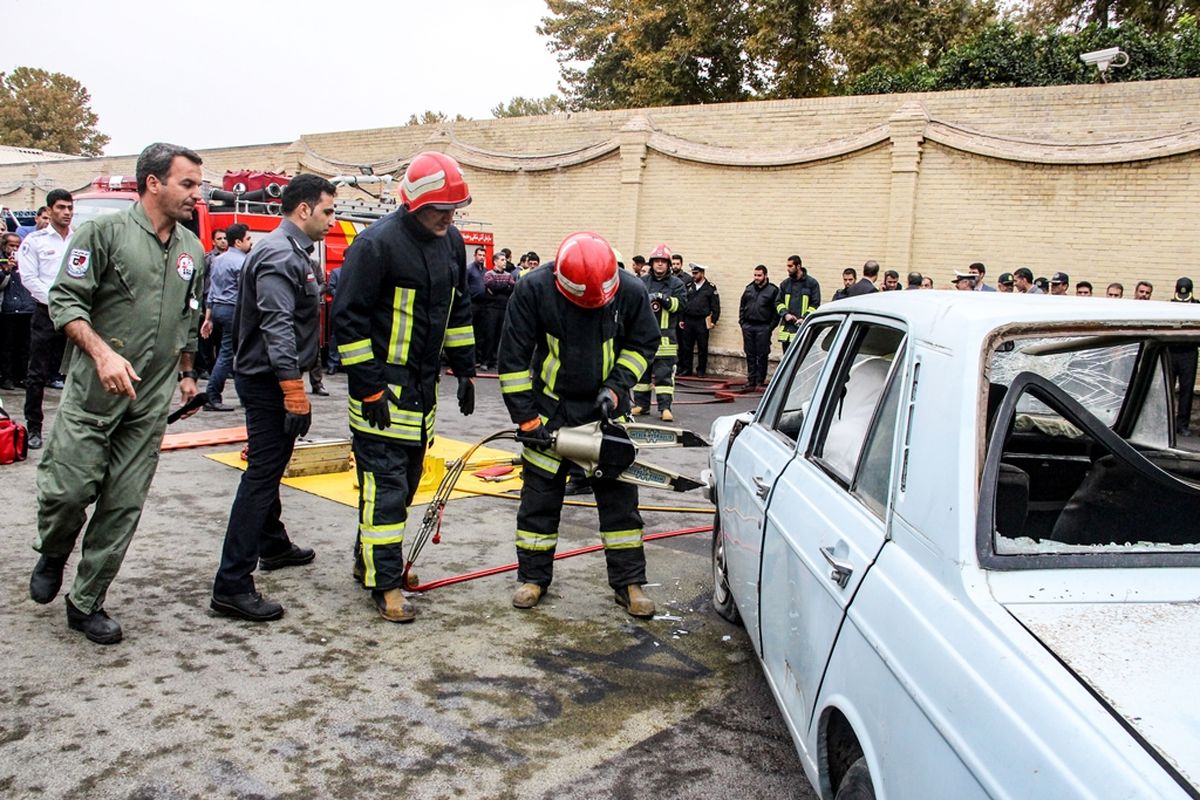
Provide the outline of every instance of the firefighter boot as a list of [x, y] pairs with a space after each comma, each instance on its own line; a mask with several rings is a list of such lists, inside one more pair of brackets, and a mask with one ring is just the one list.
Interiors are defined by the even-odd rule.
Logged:
[[644, 415], [648, 413], [648, 409], [645, 408], [639, 405], [635, 405], [630, 410], [630, 416], [639, 416]]
[[652, 618], [655, 613], [655, 604], [647, 595], [639, 584], [632, 584], [615, 590], [615, 601], [627, 610], [628, 615], [640, 618]]
[[662, 421], [667, 422], [673, 422], [673, 415], [670, 409], [663, 409], [661, 413], [661, 417]]
[[540, 585], [531, 583], [522, 583], [514, 593], [512, 599], [512, 604], [515, 608], [526, 609], [536, 606], [539, 602], [545, 590]]
[[402, 623], [411, 622], [415, 617], [417, 612], [414, 605], [405, 597], [401, 588], [396, 588], [385, 590], [372, 590], [372, 597], [381, 616], [391, 622]]
[[410, 569], [404, 574], [404, 587], [411, 591], [421, 584], [420, 583], [418, 575], [414, 570]]

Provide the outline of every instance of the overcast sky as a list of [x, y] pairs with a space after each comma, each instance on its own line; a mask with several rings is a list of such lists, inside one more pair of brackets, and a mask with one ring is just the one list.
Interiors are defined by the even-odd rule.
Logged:
[[543, 0], [446, 0], [430, 2], [365, 0], [317, 1], [246, 0], [240, 3], [161, 0], [5, 0], [0, 71], [28, 65], [69, 74], [89, 89], [101, 131], [111, 137], [106, 155], [132, 154], [156, 139], [199, 148], [291, 141], [306, 133], [402, 125], [412, 113], [434, 110], [485, 120], [492, 107], [515, 96], [540, 97], [557, 91], [558, 65], [535, 28], [547, 11]]

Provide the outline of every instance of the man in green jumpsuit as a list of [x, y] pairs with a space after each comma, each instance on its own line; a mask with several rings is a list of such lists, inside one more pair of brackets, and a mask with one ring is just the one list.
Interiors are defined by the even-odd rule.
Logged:
[[192, 366], [205, 251], [198, 238], [179, 223], [191, 221], [201, 188], [200, 156], [185, 148], [156, 142], [141, 153], [136, 166], [139, 201], [127, 211], [106, 215], [81, 225], [71, 242], [49, 296], [49, 313], [56, 328], [65, 331], [71, 344], [66, 388], [38, 470], [38, 531], [34, 549], [42, 554], [31, 576], [30, 595], [37, 603], [50, 603], [60, 590], [64, 566], [84, 525], [87, 507], [95, 502], [73, 585], [66, 602], [68, 626], [95, 642], [109, 645], [122, 639], [121, 627], [102, 610], [107, 589], [115, 577], [136, 528], [157, 463], [171, 399], [177, 381], [184, 403], [197, 393]]

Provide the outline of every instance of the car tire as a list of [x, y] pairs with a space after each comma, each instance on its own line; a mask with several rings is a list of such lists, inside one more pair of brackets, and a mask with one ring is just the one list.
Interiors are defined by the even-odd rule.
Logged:
[[876, 796], [865, 757], [859, 757], [849, 768], [843, 777], [836, 793], [835, 800], [873, 800]]
[[719, 504], [714, 519], [711, 552], [711, 558], [713, 578], [713, 605], [718, 615], [727, 621], [734, 624], [740, 624], [741, 619], [729, 585], [728, 574], [724, 551], [724, 543], [721, 534]]

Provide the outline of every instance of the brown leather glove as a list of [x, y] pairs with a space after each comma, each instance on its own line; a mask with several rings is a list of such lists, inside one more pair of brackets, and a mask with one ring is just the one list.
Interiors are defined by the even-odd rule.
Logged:
[[302, 378], [290, 379], [279, 381], [283, 394], [283, 405], [286, 412], [284, 423], [284, 430], [286, 434], [293, 438], [305, 435], [309, 430], [311, 423], [311, 404], [305, 392]]

